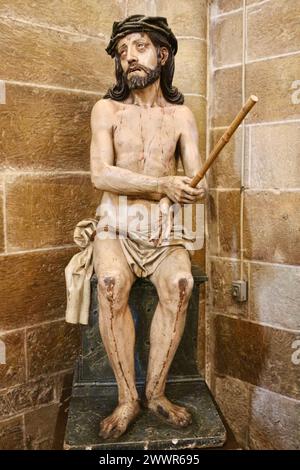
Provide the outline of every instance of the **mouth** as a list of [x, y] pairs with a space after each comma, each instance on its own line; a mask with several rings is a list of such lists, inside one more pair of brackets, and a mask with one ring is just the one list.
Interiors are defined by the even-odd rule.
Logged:
[[139, 67], [135, 67], [128, 69], [128, 70], [127, 74], [134, 73], [132, 72], [139, 71], [144, 71]]

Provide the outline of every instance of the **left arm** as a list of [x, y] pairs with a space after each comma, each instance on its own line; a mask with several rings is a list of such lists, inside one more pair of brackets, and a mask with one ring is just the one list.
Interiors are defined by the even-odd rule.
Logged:
[[[187, 106], [183, 105], [178, 108], [178, 117], [180, 124], [181, 131], [179, 141], [179, 147], [183, 166], [186, 176], [193, 178], [197, 172], [201, 169], [202, 165], [199, 149], [199, 135], [195, 118], [191, 110]], [[197, 185], [199, 192], [198, 198], [204, 196], [206, 186], [204, 180]]]

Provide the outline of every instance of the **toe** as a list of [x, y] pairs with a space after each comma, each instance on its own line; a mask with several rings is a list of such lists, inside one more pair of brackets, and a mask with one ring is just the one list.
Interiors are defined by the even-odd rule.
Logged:
[[105, 439], [110, 438], [113, 433], [113, 429], [114, 431], [115, 425], [112, 423], [110, 423], [104, 428], [103, 429], [100, 434], [101, 434], [101, 438], [102, 437]]
[[112, 427], [112, 422], [111, 418], [107, 418], [101, 422], [100, 425], [100, 431], [99, 435], [105, 439], [108, 437], [111, 430], [113, 426]]
[[108, 438], [107, 437], [107, 433], [105, 429], [101, 428], [100, 429], [99, 436], [103, 438], [104, 439]]
[[113, 438], [117, 438], [121, 436], [126, 430], [126, 426], [122, 426], [118, 425], [120, 426], [116, 426], [114, 430], [112, 431], [111, 436]]
[[182, 425], [183, 426], [187, 426], [192, 423], [192, 418], [190, 414], [187, 414], [186, 416], [181, 419]]

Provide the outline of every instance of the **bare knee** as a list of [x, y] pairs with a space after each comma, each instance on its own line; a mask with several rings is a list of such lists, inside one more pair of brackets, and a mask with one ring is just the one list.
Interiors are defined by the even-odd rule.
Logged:
[[180, 273], [177, 273], [174, 280], [173, 279], [173, 284], [175, 284], [179, 292], [179, 296], [188, 299], [190, 298], [194, 284], [194, 280], [192, 274], [189, 272], [184, 272]]
[[113, 305], [114, 311], [119, 312], [117, 311], [123, 310], [127, 303], [131, 286], [131, 282], [129, 276], [121, 272], [117, 271], [108, 271], [110, 272], [105, 272], [98, 275], [98, 289], [100, 304], [104, 301], [108, 302]]
[[174, 304], [179, 302], [183, 305], [187, 304], [188, 301], [191, 295], [194, 283], [193, 277], [191, 273], [183, 271], [170, 276], [163, 284], [160, 297], [164, 302]]

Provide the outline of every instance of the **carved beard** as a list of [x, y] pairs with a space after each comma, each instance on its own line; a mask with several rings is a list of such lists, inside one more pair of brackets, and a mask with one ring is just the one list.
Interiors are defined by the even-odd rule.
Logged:
[[146, 75], [144, 76], [140, 76], [136, 75], [129, 78], [128, 77], [128, 71], [125, 75], [125, 78], [128, 86], [130, 90], [137, 89], [142, 89], [153, 83], [160, 77], [161, 73], [161, 65], [159, 61], [155, 69], [150, 69], [146, 67], [141, 65], [137, 65], [137, 67], [144, 71], [145, 71]]

